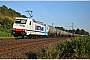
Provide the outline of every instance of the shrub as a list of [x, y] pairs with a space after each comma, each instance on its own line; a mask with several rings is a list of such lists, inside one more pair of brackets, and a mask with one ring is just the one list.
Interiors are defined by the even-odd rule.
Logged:
[[0, 32], [0, 37], [12, 37], [11, 33], [4, 32]]
[[57, 46], [50, 48], [44, 52], [39, 53], [37, 54], [37, 58], [42, 58], [47, 59], [45, 58], [52, 59], [89, 59], [90, 57], [90, 37], [75, 37], [77, 38], [72, 38], [72, 39], [65, 42], [61, 44], [58, 44]]

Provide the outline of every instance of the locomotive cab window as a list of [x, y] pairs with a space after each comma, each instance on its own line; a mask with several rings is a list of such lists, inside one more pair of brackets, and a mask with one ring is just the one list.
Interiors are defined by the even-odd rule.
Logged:
[[17, 19], [16, 18], [15, 23], [20, 24], [26, 24], [27, 20], [21, 19]]
[[30, 26], [31, 24], [31, 20], [29, 24]]

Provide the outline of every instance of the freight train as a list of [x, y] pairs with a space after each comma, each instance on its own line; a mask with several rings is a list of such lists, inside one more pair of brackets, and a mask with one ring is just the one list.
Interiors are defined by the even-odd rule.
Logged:
[[63, 31], [54, 27], [43, 23], [35, 20], [31, 18], [26, 18], [16, 17], [16, 18], [13, 25], [12, 32], [12, 33], [14, 36], [15, 37], [21, 36], [23, 38], [26, 36], [30, 38], [36, 38], [41, 37], [39, 38], [44, 37], [54, 37], [67, 36], [71, 36], [74, 34], [67, 32]]

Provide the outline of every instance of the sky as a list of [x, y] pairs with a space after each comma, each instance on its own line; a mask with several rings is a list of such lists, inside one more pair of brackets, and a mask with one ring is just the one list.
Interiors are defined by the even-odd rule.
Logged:
[[26, 10], [30, 10], [33, 11], [33, 17], [31, 17], [37, 21], [43, 22], [45, 24], [52, 25], [52, 22], [54, 26], [58, 26], [63, 27], [66, 29], [72, 29], [72, 22], [73, 24], [73, 28], [75, 29], [79, 28], [80, 29], [84, 29], [84, 30], [89, 32], [90, 34], [90, 26], [89, 28], [90, 24], [90, 1], [42, 1], [38, 0], [40, 1], [0, 1], [0, 7], [3, 5], [8, 6], [6, 7], [11, 8], [16, 11], [22, 14], [23, 15], [27, 16], [28, 18], [29, 16], [29, 15], [26, 11]]

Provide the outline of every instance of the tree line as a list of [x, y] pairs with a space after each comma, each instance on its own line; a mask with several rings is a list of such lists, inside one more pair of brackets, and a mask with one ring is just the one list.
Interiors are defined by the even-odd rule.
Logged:
[[89, 35], [89, 32], [88, 32], [83, 29], [79, 29], [78, 27], [75, 31], [75, 29], [72, 30], [68, 30], [62, 27], [54, 27], [64, 31], [76, 34], [83, 35]]
[[18, 12], [17, 12], [14, 10], [5, 6], [6, 5], [2, 5], [2, 7], [0, 7], [0, 17], [3, 17], [1, 18], [7, 17], [13, 20], [15, 17], [27, 17], [24, 15], [22, 15]]

